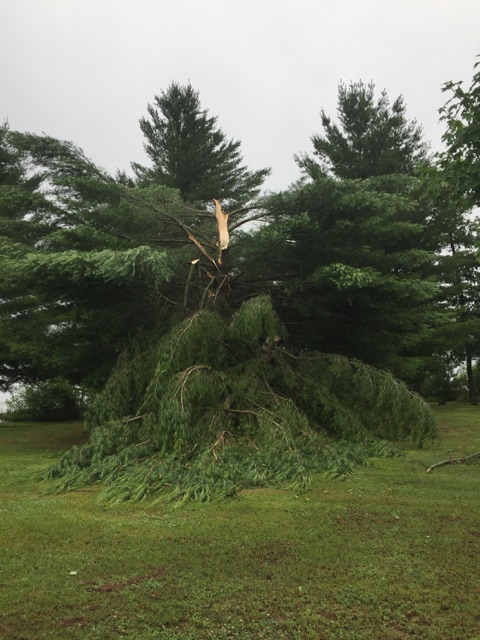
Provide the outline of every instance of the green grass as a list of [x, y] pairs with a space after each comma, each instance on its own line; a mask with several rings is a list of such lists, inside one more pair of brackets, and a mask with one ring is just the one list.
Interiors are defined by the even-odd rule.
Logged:
[[98, 488], [58, 495], [47, 494], [49, 483], [31, 479], [62, 451], [85, 438], [80, 424], [0, 426], [0, 637], [5, 640], [81, 639], [92, 640], [254, 639], [373, 640], [377, 639], [480, 640], [480, 464], [448, 465], [425, 474], [426, 468], [439, 460], [480, 451], [480, 407], [453, 404], [435, 408], [442, 437], [424, 450], [407, 451], [405, 458], [374, 460], [345, 482], [316, 479], [312, 491], [298, 495], [288, 491], [260, 490], [245, 492], [238, 498], [206, 505], [188, 505], [179, 509], [162, 503], [109, 507], [97, 502]]

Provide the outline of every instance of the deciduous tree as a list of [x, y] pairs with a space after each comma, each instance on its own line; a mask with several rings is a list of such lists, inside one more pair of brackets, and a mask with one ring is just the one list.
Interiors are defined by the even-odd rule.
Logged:
[[470, 206], [480, 206], [480, 138], [479, 134], [480, 124], [480, 61], [474, 65], [474, 74], [469, 88], [465, 89], [462, 82], [448, 82], [443, 86], [443, 91], [451, 93], [451, 97], [441, 110], [441, 116], [447, 127], [443, 139], [447, 146], [446, 151], [440, 156], [440, 164], [443, 169], [445, 178], [448, 182], [450, 190], [454, 192], [460, 198], [467, 198]]

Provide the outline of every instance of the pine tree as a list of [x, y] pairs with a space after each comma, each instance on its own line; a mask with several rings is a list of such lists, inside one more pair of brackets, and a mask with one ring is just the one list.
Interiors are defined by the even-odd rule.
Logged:
[[391, 106], [385, 91], [376, 102], [373, 85], [360, 83], [339, 86], [338, 109], [340, 125], [335, 124], [321, 111], [325, 135], [312, 137], [317, 160], [305, 154], [295, 158], [309, 180], [293, 185], [290, 190], [267, 199], [264, 204], [272, 223], [258, 232], [252, 243], [252, 252], [266, 258], [255, 261], [250, 275], [270, 282], [277, 310], [288, 328], [298, 348], [313, 348], [357, 358], [411, 379], [418, 365], [421, 344], [438, 320], [439, 311], [432, 305], [437, 290], [433, 275], [435, 252], [439, 247], [438, 235], [429, 230], [432, 217], [432, 203], [423, 193], [422, 179], [413, 173], [420, 161], [426, 160], [426, 145], [422, 140], [421, 129], [416, 123], [407, 121], [405, 104], [400, 96]]
[[341, 179], [361, 179], [392, 174], [411, 174], [416, 164], [426, 158], [427, 146], [422, 139], [422, 130], [415, 120], [409, 121], [406, 116], [406, 107], [402, 95], [391, 104], [387, 94], [384, 90], [376, 102], [373, 82], [367, 85], [362, 82], [348, 84], [340, 84], [338, 91], [338, 117], [340, 125], [333, 123], [330, 117], [322, 109], [321, 119], [324, 130], [324, 136], [316, 134], [311, 138], [318, 161], [305, 153], [296, 157], [297, 162], [307, 176], [314, 178], [321, 174], [333, 175]]
[[426, 224], [421, 224], [422, 213], [412, 196], [410, 179], [402, 194], [399, 179], [395, 179], [397, 193], [391, 193], [392, 177], [384, 187], [383, 179], [352, 181], [325, 177], [308, 184], [296, 184], [289, 191], [270, 197], [264, 204], [274, 222], [244, 240], [242, 266], [245, 270], [244, 285], [252, 290], [268, 286], [280, 317], [288, 329], [291, 341], [299, 350], [312, 348], [325, 352], [342, 354], [393, 371], [399, 376], [409, 378], [414, 374], [421, 344], [437, 321], [440, 313], [433, 305], [437, 290], [434, 274], [435, 253], [428, 247], [421, 246]]
[[140, 185], [156, 184], [178, 189], [185, 200], [204, 202], [216, 197], [226, 201], [245, 203], [258, 195], [261, 185], [270, 171], [266, 169], [252, 172], [243, 167], [239, 141], [229, 140], [217, 125], [217, 118], [208, 115], [208, 111], [201, 107], [199, 95], [190, 84], [183, 86], [173, 82], [167, 90], [155, 96], [154, 103], [147, 106], [149, 118], [140, 118], [140, 127], [145, 137], [145, 150], [152, 163], [152, 167], [145, 167], [137, 163], [132, 165]]
[[26, 282], [21, 284], [15, 281], [14, 272], [11, 267], [18, 260], [31, 251], [49, 235], [52, 227], [49, 218], [50, 207], [41, 189], [43, 178], [40, 173], [32, 171], [22, 153], [12, 142], [9, 124], [5, 123], [0, 128], [0, 387], [3, 391], [16, 382], [35, 380], [40, 373], [42, 364], [35, 354], [41, 339], [40, 323], [32, 317], [40, 303], [38, 299], [29, 288]]
[[[142, 189], [126, 187], [98, 168], [74, 145], [46, 137], [10, 132], [9, 149], [27, 164], [42, 194], [26, 192], [23, 183], [1, 187], [3, 219], [7, 220], [7, 207], [12, 203], [13, 218], [5, 222], [2, 238], [5, 249], [0, 257], [1, 275], [0, 331], [4, 377], [2, 383], [6, 388], [19, 379], [26, 382], [63, 376], [72, 382], [98, 386], [104, 383], [119, 352], [131, 332], [167, 318], [177, 300], [168, 303], [165, 314], [165, 300], [182, 298], [169, 283], [175, 269], [180, 279], [182, 271], [188, 273], [188, 239], [177, 216], [186, 220], [185, 208], [175, 193], [160, 187]], [[180, 230], [183, 242], [178, 246], [175, 241], [175, 228]], [[19, 202], [25, 203], [23, 209], [16, 206]]]
[[[420, 446], [436, 433], [429, 407], [389, 374], [344, 356], [317, 352], [313, 341], [292, 347], [268, 294], [272, 292], [279, 307], [277, 292], [305, 292], [309, 287], [341, 293], [342, 304], [364, 288], [368, 294], [361, 299], [374, 318], [375, 302], [391, 294], [399, 305], [414, 296], [418, 303], [430, 294], [412, 275], [426, 263], [424, 252], [410, 252], [406, 261], [401, 254], [419, 231], [409, 220], [410, 201], [367, 183], [327, 181], [318, 192], [311, 191], [316, 208], [312, 218], [305, 207], [307, 191], [280, 195], [271, 210], [278, 220], [247, 243], [250, 251], [257, 251], [256, 260], [250, 260], [244, 244], [228, 237], [228, 215], [215, 200], [215, 212], [184, 205], [177, 192], [162, 186], [138, 186], [113, 178], [99, 169], [75, 146], [44, 137], [16, 134], [10, 140], [38, 171], [49, 190], [46, 210], [40, 218], [50, 225], [45, 236], [16, 255], [10, 252], [2, 263], [16, 289], [27, 288], [36, 301], [29, 318], [39, 324], [33, 348], [51, 352], [44, 377], [52, 377], [57, 366], [73, 381], [84, 381], [89, 373], [101, 390], [86, 413], [91, 440], [83, 447], [70, 450], [49, 472], [49, 477], [59, 477], [63, 489], [103, 481], [108, 498], [138, 500], [158, 492], [178, 500], [202, 500], [233, 495], [243, 488], [268, 485], [307, 488], [314, 471], [344, 477], [371, 455], [394, 455], [397, 449], [388, 441], [409, 437]], [[361, 248], [349, 263], [335, 263], [356, 217], [364, 222], [354, 228], [362, 240]], [[288, 247], [282, 258], [283, 278], [272, 273], [273, 255], [279, 240]], [[330, 252], [325, 262], [313, 263], [318, 238]], [[368, 243], [374, 236], [381, 247], [367, 266]], [[386, 231], [376, 222], [386, 210], [392, 223]], [[13, 306], [2, 318], [13, 328], [16, 311]], [[235, 264], [227, 262], [230, 249], [243, 252]], [[301, 298], [293, 296], [293, 306], [302, 320]], [[309, 264], [289, 279], [291, 266]], [[217, 234], [207, 232], [217, 219]], [[12, 341], [18, 348], [20, 335], [13, 333]], [[396, 268], [402, 273], [397, 279], [391, 275]], [[329, 232], [322, 238], [322, 225]]]

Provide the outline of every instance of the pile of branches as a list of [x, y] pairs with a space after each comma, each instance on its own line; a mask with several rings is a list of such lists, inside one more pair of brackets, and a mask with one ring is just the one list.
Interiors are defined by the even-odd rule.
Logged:
[[236, 495], [242, 489], [263, 486], [290, 487], [297, 491], [309, 488], [313, 472], [344, 478], [371, 456], [397, 455], [399, 449], [391, 442], [409, 438], [419, 446], [435, 435], [435, 423], [426, 403], [389, 374], [340, 356], [311, 352], [293, 352], [284, 341], [284, 333], [267, 295], [247, 300], [231, 318], [206, 308], [177, 323], [163, 336], [148, 334], [134, 340], [122, 355], [104, 390], [97, 396], [87, 412], [86, 423], [91, 435], [87, 444], [69, 450], [48, 472], [48, 477], [58, 479], [57, 489], [67, 490], [102, 482], [102, 495], [110, 501], [138, 501], [154, 495], [181, 502], [189, 500], [206, 501], [216, 498]]

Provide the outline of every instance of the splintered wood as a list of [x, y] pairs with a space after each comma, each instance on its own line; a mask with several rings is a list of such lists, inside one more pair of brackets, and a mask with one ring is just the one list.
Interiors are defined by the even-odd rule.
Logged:
[[214, 199], [213, 201], [215, 205], [215, 214], [217, 222], [217, 226], [218, 236], [217, 245], [219, 248], [219, 252], [218, 263], [221, 264], [222, 260], [222, 252], [228, 249], [229, 245], [229, 240], [228, 221], [229, 215], [222, 210], [221, 204], [218, 200]]

